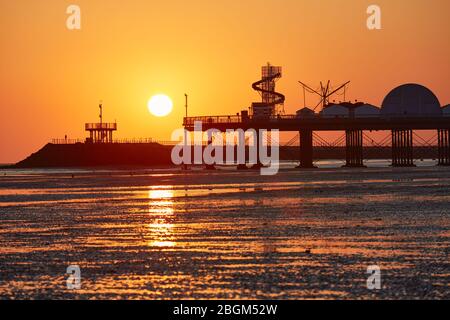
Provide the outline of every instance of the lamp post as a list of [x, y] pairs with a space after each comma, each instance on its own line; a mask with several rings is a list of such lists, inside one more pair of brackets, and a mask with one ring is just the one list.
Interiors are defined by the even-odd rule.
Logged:
[[[185, 92], [185, 122], [186, 120], [187, 122], [188, 112], [188, 96]], [[191, 148], [187, 144], [187, 135], [186, 128], [184, 128], [184, 151], [183, 151], [184, 153], [187, 147]], [[188, 170], [188, 168], [186, 163], [183, 163], [182, 169], [184, 170]], [[186, 122], [185, 123], [186, 126]]]
[[188, 96], [189, 95], [185, 94], [185, 115], [187, 119], [188, 116]]

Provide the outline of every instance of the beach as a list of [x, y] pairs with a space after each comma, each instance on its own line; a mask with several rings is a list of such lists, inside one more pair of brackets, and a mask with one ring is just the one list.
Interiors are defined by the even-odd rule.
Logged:
[[[360, 170], [325, 167], [309, 170], [282, 169], [276, 176], [261, 176], [258, 171], [213, 170], [193, 170], [185, 172], [177, 169], [107, 170], [70, 169], [52, 170], [0, 170], [0, 299], [444, 299], [450, 299], [450, 170], [434, 166], [421, 166], [414, 168], [373, 167]], [[72, 265], [80, 266], [81, 286], [79, 290], [68, 290], [66, 268]], [[367, 267], [376, 265], [381, 269], [381, 290], [370, 290], [367, 286]]]

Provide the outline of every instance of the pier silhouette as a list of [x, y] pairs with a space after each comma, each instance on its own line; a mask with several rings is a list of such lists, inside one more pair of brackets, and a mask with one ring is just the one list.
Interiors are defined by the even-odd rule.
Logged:
[[[244, 110], [235, 115], [184, 117], [183, 127], [189, 131], [193, 131], [195, 122], [202, 122], [202, 130], [216, 129], [222, 131], [241, 129], [245, 131], [249, 129], [262, 130], [278, 130], [284, 132], [298, 132], [299, 142], [299, 154], [300, 168], [313, 168], [313, 138], [315, 132], [326, 131], [345, 131], [346, 162], [345, 167], [363, 167], [364, 155], [363, 135], [365, 131], [391, 131], [392, 167], [405, 167], [414, 166], [414, 146], [413, 142], [414, 130], [433, 130], [437, 132], [438, 164], [444, 166], [450, 166], [450, 106], [441, 107], [439, 101], [432, 91], [423, 86], [416, 84], [406, 84], [393, 89], [385, 98], [380, 108], [362, 103], [355, 103], [345, 102], [337, 104], [322, 100], [323, 108], [319, 113], [305, 107], [298, 111], [296, 115], [288, 115], [278, 111], [274, 106], [284, 104], [284, 96], [275, 91], [275, 80], [281, 76], [281, 67], [268, 66], [263, 67], [262, 79], [252, 85], [254, 89], [262, 93], [262, 102], [253, 103], [250, 112]], [[264, 83], [264, 90], [259, 86]], [[274, 72], [270, 72], [269, 68], [273, 68]], [[329, 94], [323, 96], [329, 99]]]

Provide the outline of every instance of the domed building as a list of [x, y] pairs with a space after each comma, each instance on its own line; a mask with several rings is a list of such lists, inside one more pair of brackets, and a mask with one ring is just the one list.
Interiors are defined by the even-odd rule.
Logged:
[[380, 108], [370, 104], [364, 104], [360, 106], [359, 106], [354, 109], [354, 117], [357, 118], [372, 117], [376, 117], [380, 116]]
[[385, 98], [382, 104], [381, 113], [382, 116], [393, 117], [420, 117], [418, 116], [426, 117], [441, 116], [442, 112], [439, 100], [437, 98], [432, 91], [422, 85], [414, 84], [405, 84], [393, 89]]
[[349, 117], [349, 110], [346, 106], [334, 104], [326, 107], [320, 112], [321, 116], [325, 118], [345, 118]]
[[314, 118], [315, 116], [315, 111], [309, 108], [305, 107], [303, 108], [298, 110], [296, 113], [297, 118]]
[[444, 116], [449, 117], [450, 117], [450, 104], [448, 105], [447, 105], [442, 108], [442, 112]]

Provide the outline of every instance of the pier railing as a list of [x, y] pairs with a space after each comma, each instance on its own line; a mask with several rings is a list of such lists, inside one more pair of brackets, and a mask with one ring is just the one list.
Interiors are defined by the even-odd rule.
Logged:
[[72, 144], [83, 143], [86, 141], [83, 139], [52, 139], [51, 142], [53, 144]]
[[86, 123], [85, 126], [85, 130], [117, 130], [117, 123]]
[[[242, 117], [241, 115], [233, 115], [211, 116], [206, 116], [188, 117], [183, 119], [183, 126], [193, 126], [195, 122], [201, 122], [205, 124], [216, 124], [237, 123], [255, 121], [265, 121], [276, 122], [279, 120], [297, 120], [304, 119], [302, 120], [323, 119], [347, 119], [351, 117], [347, 116], [323, 116], [318, 114], [313, 116], [303, 117], [295, 115], [281, 115], [273, 116], [268, 118], [262, 117], [254, 117], [250, 115]], [[379, 115], [361, 115], [356, 118], [379, 118]]]
[[184, 122], [182, 123], [186, 126], [187, 125], [193, 125], [195, 122], [200, 121], [203, 123], [211, 123], [209, 124], [216, 123], [238, 123], [242, 121], [242, 117], [239, 115], [228, 116], [224, 115], [226, 116], [206, 116], [192, 117], [184, 118]]
[[[179, 142], [169, 141], [163, 141], [157, 140], [150, 138], [132, 138], [130, 139], [115, 139], [111, 142], [105, 143], [102, 144], [148, 144], [152, 143], [164, 145], [174, 145], [178, 143]], [[69, 144], [86, 143], [86, 139], [52, 139], [51, 142], [53, 144], [57, 144], [61, 145], [65, 144]]]
[[183, 126], [190, 131], [195, 130], [195, 122], [201, 122], [203, 131], [212, 128], [224, 131], [228, 129], [246, 128], [250, 127], [257, 128], [262, 128], [270, 130], [277, 129], [281, 131], [296, 131], [302, 129], [307, 129], [315, 131], [335, 131], [356, 129], [361, 130], [386, 130], [401, 129], [424, 130], [446, 129], [450, 128], [450, 117], [445, 115], [425, 114], [419, 116], [413, 115], [373, 115], [369, 114], [347, 115], [324, 115], [319, 114], [310, 116], [292, 115], [281, 115], [269, 117], [264, 117], [248, 115], [241, 116], [237, 115], [231, 116], [209, 116], [187, 117], [183, 118]]

